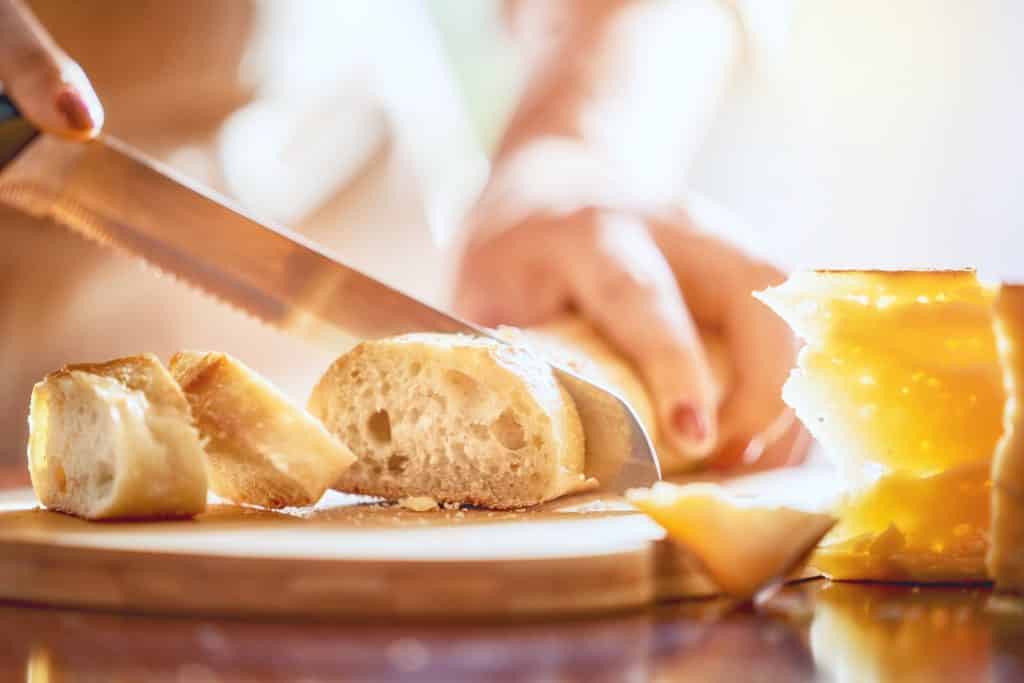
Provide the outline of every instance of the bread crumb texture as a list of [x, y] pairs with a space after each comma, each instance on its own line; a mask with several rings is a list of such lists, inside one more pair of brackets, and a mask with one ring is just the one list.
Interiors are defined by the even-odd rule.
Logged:
[[205, 510], [207, 490], [206, 464], [200, 437], [192, 423], [189, 407], [177, 383], [154, 355], [146, 354], [98, 364], [70, 365], [46, 377], [33, 388], [30, 410], [29, 469], [35, 494], [44, 506], [90, 519], [189, 517]]
[[356, 455], [356, 462], [334, 484], [340, 490], [394, 499], [428, 496], [442, 503], [465, 504], [504, 509], [533, 505], [563, 494], [583, 484], [584, 436], [574, 403], [557, 381], [549, 366], [524, 349], [491, 340], [460, 335], [413, 334], [385, 340], [364, 342], [337, 360], [327, 371], [312, 393], [308, 409]]
[[399, 499], [397, 504], [401, 507], [412, 511], [419, 512], [435, 511], [440, 507], [437, 500], [429, 496], [411, 496]]
[[319, 421], [294, 404], [279, 390], [239, 361], [223, 353], [184, 351], [171, 358], [170, 369], [184, 391], [200, 431], [206, 440], [211, 488], [217, 495], [234, 502], [272, 508], [295, 507], [315, 504], [329, 487], [355, 459], [348, 449], [327, 431]]

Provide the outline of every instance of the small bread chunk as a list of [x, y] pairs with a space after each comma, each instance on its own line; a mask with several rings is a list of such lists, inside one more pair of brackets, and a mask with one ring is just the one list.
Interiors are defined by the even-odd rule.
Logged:
[[211, 491], [233, 502], [274, 508], [315, 504], [327, 489], [354, 460], [352, 454], [319, 423], [270, 384], [237, 360], [223, 353], [185, 351], [171, 358], [171, 371], [185, 393], [201, 434], [206, 438]]
[[308, 409], [353, 450], [358, 460], [334, 485], [339, 490], [396, 499], [428, 495], [442, 503], [462, 503], [498, 509], [518, 508], [544, 502], [584, 486], [584, 435], [576, 408], [549, 366], [524, 349], [490, 340], [461, 335], [413, 334], [361, 344], [334, 362], [314, 389]]
[[32, 392], [30, 413], [29, 468], [36, 495], [44, 506], [90, 519], [176, 517], [190, 517], [205, 510], [207, 491], [206, 463], [199, 434], [192, 423], [189, 407], [179, 386], [155, 356], [148, 354], [97, 364], [70, 365], [38, 382]]
[[986, 558], [989, 573], [998, 590], [1024, 593], [1024, 286], [1005, 285], [1000, 289], [995, 306], [995, 328], [1007, 396], [1004, 415], [1004, 432], [997, 446], [992, 466], [992, 501], [991, 544]]

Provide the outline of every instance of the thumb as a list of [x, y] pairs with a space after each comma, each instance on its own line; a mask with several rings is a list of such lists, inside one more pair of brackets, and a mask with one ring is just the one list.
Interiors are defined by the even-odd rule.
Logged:
[[0, 80], [4, 90], [16, 103], [27, 119], [44, 131], [74, 139], [89, 139], [99, 133], [104, 119], [103, 109], [88, 79], [80, 67], [63, 52], [20, 0], [0, 0]]
[[705, 352], [670, 267], [641, 220], [621, 214], [595, 212], [589, 248], [576, 250], [566, 261], [569, 266], [568, 278], [572, 296], [584, 315], [596, 323], [610, 340], [634, 362], [652, 393], [662, 432], [677, 449], [696, 458], [705, 456], [715, 447], [717, 434], [715, 385]]

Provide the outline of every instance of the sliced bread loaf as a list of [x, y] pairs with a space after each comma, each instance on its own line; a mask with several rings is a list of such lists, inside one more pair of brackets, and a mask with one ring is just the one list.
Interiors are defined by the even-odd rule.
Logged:
[[584, 486], [584, 437], [576, 407], [548, 365], [524, 349], [490, 340], [459, 335], [413, 334], [361, 344], [332, 364], [312, 393], [308, 409], [354, 451], [358, 461], [335, 482], [339, 490], [395, 499], [414, 496], [429, 496], [443, 502], [463, 503], [501, 509], [518, 508], [549, 500]]
[[207, 490], [206, 464], [200, 437], [192, 423], [189, 407], [179, 386], [155, 356], [148, 354], [97, 364], [70, 365], [46, 377], [33, 388], [30, 412], [29, 468], [35, 493], [44, 506], [91, 519], [193, 516], [205, 510]]
[[184, 391], [201, 433], [207, 440], [210, 486], [217, 495], [235, 502], [274, 508], [314, 504], [354, 459], [352, 454], [315, 419], [294, 404], [273, 386], [237, 360], [223, 353], [186, 351], [177, 354], [170, 360], [171, 371]]

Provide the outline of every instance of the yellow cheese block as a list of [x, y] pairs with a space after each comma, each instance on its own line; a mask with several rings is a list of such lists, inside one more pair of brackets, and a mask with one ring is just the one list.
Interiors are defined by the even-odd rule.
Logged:
[[836, 511], [841, 520], [812, 558], [812, 565], [834, 579], [935, 582], [984, 580], [991, 505], [990, 462], [1000, 436], [1005, 393], [992, 324], [994, 293], [978, 281], [973, 271], [888, 272], [872, 271], [822, 271], [797, 274], [784, 284], [760, 295], [807, 343], [782, 394], [839, 467], [851, 491]]
[[808, 342], [784, 391], [784, 398], [846, 472], [870, 462], [926, 475], [959, 464], [989, 460], [1000, 434], [1004, 393], [992, 325], [992, 293], [980, 284], [971, 271], [889, 272], [824, 271], [798, 274], [784, 284], [759, 295]]
[[1005, 373], [1004, 378], [1008, 397], [1005, 409], [1005, 432], [998, 445], [992, 468], [994, 485], [992, 509], [992, 543], [987, 559], [990, 574], [1000, 590], [1024, 592], [1024, 286], [1002, 286], [996, 304], [996, 330]]
[[682, 485], [658, 482], [652, 488], [631, 490], [627, 494], [628, 500], [663, 526], [671, 538], [693, 552], [719, 587], [733, 595], [748, 596], [775, 580], [788, 576], [836, 522], [828, 515], [761, 502], [758, 498], [733, 494], [715, 484], [701, 483]]
[[836, 511], [840, 521], [811, 558], [811, 565], [832, 579], [896, 581], [959, 582], [985, 580], [985, 558], [989, 525], [991, 487], [988, 462], [957, 467], [935, 475], [920, 477], [900, 472], [886, 474], [862, 492], [848, 496]]

